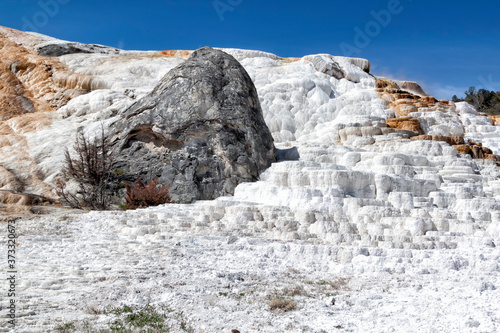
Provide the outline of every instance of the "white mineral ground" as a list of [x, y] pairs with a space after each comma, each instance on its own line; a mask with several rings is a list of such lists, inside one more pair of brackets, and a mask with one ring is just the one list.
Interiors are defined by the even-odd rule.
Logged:
[[[410, 141], [404, 131], [388, 131], [384, 120], [395, 116], [375, 89], [375, 78], [363, 71], [368, 61], [323, 55], [289, 60], [258, 51], [224, 50], [237, 58], [250, 74], [258, 90], [265, 118], [279, 148], [299, 147], [300, 160], [274, 163], [257, 182], [238, 185], [234, 196], [187, 205], [165, 205], [136, 211], [76, 213], [60, 211], [48, 216], [23, 218], [18, 223], [17, 272], [17, 332], [51, 332], [59, 325], [72, 321], [80, 332], [87, 320], [95, 330], [109, 326], [114, 317], [102, 312], [109, 306], [138, 305], [167, 306], [183, 315], [196, 332], [317, 332], [499, 332], [500, 324], [500, 170], [493, 160], [474, 160], [442, 141]], [[81, 127], [90, 135], [103, 123], [109, 127], [126, 108], [153, 89], [167, 71], [183, 61], [187, 53], [178, 52], [179, 57], [160, 57], [157, 52], [122, 52], [118, 55], [98, 54], [74, 54], [55, 58], [78, 73], [93, 76], [94, 91], [77, 97], [50, 115], [52, 123], [44, 129], [24, 133], [32, 160], [36, 160], [48, 185], [61, 167], [65, 143], [72, 142], [76, 128]], [[450, 109], [417, 113], [426, 135], [465, 135], [500, 153], [500, 127], [462, 102]], [[278, 295], [296, 302], [296, 309], [286, 312], [269, 309], [270, 300]], [[2, 275], [2, 332], [9, 332], [5, 317], [7, 282]], [[348, 75], [339, 81], [331, 72], [336, 65]], [[0, 239], [7, 239], [7, 227], [0, 228]], [[23, 44], [37, 46], [31, 39]], [[181, 331], [179, 324], [172, 331]]]

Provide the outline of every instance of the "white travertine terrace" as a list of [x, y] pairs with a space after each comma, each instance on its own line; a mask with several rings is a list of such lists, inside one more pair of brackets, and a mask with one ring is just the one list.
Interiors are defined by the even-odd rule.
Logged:
[[[87, 310], [127, 302], [141, 305], [166, 303], [185, 312], [202, 332], [227, 332], [236, 327], [242, 332], [330, 332], [335, 325], [358, 332], [432, 332], [494, 332], [500, 330], [500, 170], [493, 160], [474, 160], [442, 141], [410, 141], [408, 131], [389, 128], [384, 120], [396, 117], [375, 90], [376, 78], [369, 74], [369, 61], [324, 55], [312, 55], [293, 60], [258, 51], [224, 49], [243, 64], [257, 87], [264, 115], [277, 145], [288, 160], [273, 164], [256, 182], [238, 185], [234, 196], [187, 205], [174, 204], [127, 212], [94, 212], [69, 218], [61, 225], [56, 216], [20, 222], [21, 306], [28, 315], [19, 319], [19, 332], [43, 332], [54, 323], [94, 318], [96, 325], [104, 325], [108, 317]], [[103, 124], [110, 127], [133, 102], [148, 93], [169, 70], [184, 61], [185, 57], [164, 57], [161, 52], [122, 51], [118, 54], [71, 54], [56, 58], [74, 72], [91, 77], [90, 92], [75, 98], [50, 115], [50, 126], [20, 134], [27, 142], [28, 152], [44, 182], [51, 186], [62, 165], [64, 149], [79, 129], [91, 135]], [[500, 153], [500, 128], [465, 102], [448, 108], [419, 110], [410, 116], [418, 119], [425, 135], [464, 136]], [[299, 310], [278, 315], [267, 310], [266, 296], [271, 290], [287, 288], [299, 283], [313, 296], [298, 296]], [[338, 277], [350, 277], [349, 289], [336, 291], [337, 306], [331, 306], [331, 295], [309, 286], [306, 281], [332, 280]], [[8, 166], [19, 152], [8, 150], [15, 155], [1, 156], [3, 166]], [[33, 35], [23, 44], [36, 49]], [[284, 152], [296, 146], [295, 154]], [[15, 131], [15, 117], [9, 123]], [[55, 42], [43, 37], [41, 43]], [[231, 296], [219, 297], [223, 291]]]

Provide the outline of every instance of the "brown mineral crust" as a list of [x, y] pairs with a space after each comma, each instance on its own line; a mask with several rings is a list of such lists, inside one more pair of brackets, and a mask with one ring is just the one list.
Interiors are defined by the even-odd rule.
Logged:
[[435, 135], [421, 135], [413, 137], [412, 136], [411, 140], [417, 140], [436, 141], [440, 141], [445, 142], [451, 145], [453, 145], [454, 141], [453, 143], [452, 137], [447, 136]]
[[[402, 88], [396, 83], [392, 81], [377, 79], [376, 84], [376, 90], [379, 94], [380, 98], [386, 102], [389, 109], [390, 109], [395, 113], [397, 117], [411, 117], [411, 113], [418, 112], [432, 111], [442, 109], [449, 109], [454, 110], [456, 106], [453, 102], [447, 101], [438, 101], [436, 98], [429, 96], [422, 97]], [[414, 86], [412, 92], [417, 88]], [[410, 81], [405, 83], [410, 84]]]
[[463, 145], [457, 145], [453, 146], [457, 149], [457, 153], [460, 154], [470, 154], [471, 152], [471, 146], [466, 144], [461, 144]]
[[492, 124], [495, 126], [500, 126], [500, 116], [489, 116], [490, 119], [492, 119]]
[[388, 126], [394, 129], [400, 129], [407, 130], [419, 133], [419, 134], [423, 134], [424, 133], [422, 129], [418, 120], [419, 119], [407, 117], [402, 117], [400, 118], [387, 119], [386, 122]]
[[427, 97], [423, 97], [419, 99], [420, 102], [430, 104], [435, 104], [439, 101], [437, 99], [431, 96], [425, 96]]
[[0, 120], [7, 120], [13, 117], [29, 113], [48, 112], [63, 106], [72, 98], [87, 92], [91, 87], [91, 78], [85, 75], [73, 73], [63, 64], [55, 58], [42, 57], [36, 53], [21, 46], [0, 33], [0, 101], [2, 108], [0, 115]]
[[191, 55], [192, 51], [182, 50], [163, 50], [165, 51], [161, 51], [161, 54], [166, 57], [183, 58], [187, 58]]

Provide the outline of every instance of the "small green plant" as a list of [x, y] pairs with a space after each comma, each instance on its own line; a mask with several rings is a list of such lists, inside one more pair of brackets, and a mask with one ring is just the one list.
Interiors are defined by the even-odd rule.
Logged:
[[219, 292], [219, 296], [222, 296], [227, 297], [228, 295], [228, 293], [226, 292]]
[[174, 311], [167, 306], [161, 306], [155, 307], [151, 305], [141, 306], [134, 306], [124, 305], [119, 307], [115, 307], [109, 306], [102, 310], [95, 310], [93, 312], [108, 316], [109, 322], [103, 327], [94, 327], [89, 321], [76, 322], [67, 323], [59, 326], [55, 329], [57, 332], [70, 333], [77, 332], [92, 333], [96, 332], [103, 333], [113, 333], [117, 332], [124, 333], [131, 333], [135, 332], [146, 333], [164, 333], [173, 331], [178, 332], [180, 331], [190, 333], [195, 333], [194, 329], [186, 318], [183, 312]]
[[74, 323], [70, 322], [63, 324], [56, 327], [56, 331], [60, 332], [65, 333], [73, 332], [75, 330], [75, 326]]
[[118, 169], [114, 171], [115, 175], [119, 176], [124, 174], [126, 172], [122, 169]]
[[110, 328], [112, 332], [128, 332], [127, 330], [138, 328], [142, 329], [146, 332], [169, 332], [171, 327], [165, 322], [166, 314], [169, 310], [165, 308], [163, 314], [150, 305], [147, 305], [141, 308], [137, 307], [126, 306], [108, 309], [107, 314], [111, 314], [117, 317], [111, 324]]
[[154, 328], [165, 328], [164, 320], [163, 316], [157, 312], [149, 306], [145, 308], [137, 311], [133, 311], [126, 316], [126, 323], [132, 326], [137, 327], [141, 327], [150, 326]]
[[133, 312], [133, 308], [129, 306], [126, 305], [121, 308], [111, 308], [108, 313], [112, 313], [117, 316], [119, 316], [126, 313], [131, 313]]

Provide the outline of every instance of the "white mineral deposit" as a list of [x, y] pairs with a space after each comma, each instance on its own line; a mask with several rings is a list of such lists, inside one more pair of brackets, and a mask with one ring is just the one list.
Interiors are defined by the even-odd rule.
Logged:
[[[132, 211], [82, 212], [56, 209], [51, 215], [24, 217], [17, 221], [17, 332], [54, 332], [57, 326], [72, 322], [78, 333], [108, 328], [114, 317], [105, 309], [133, 306], [168, 307], [172, 312], [172, 332], [183, 332], [181, 323], [197, 332], [323, 332], [500, 332], [500, 170], [494, 158], [476, 158], [443, 140], [411, 139], [418, 134], [430, 137], [459, 137], [491, 149], [491, 155], [500, 154], [500, 127], [466, 103], [413, 106], [409, 117], [418, 120], [422, 133], [389, 127], [387, 120], [400, 117], [409, 107], [390, 108], [369, 69], [369, 61], [322, 54], [289, 59], [260, 51], [222, 49], [241, 63], [256, 86], [265, 122], [282, 157], [261, 174], [258, 181], [239, 184], [232, 195], [188, 204], [169, 204]], [[111, 129], [133, 103], [150, 93], [169, 71], [186, 60], [192, 52], [172, 52], [168, 57], [159, 52], [126, 51], [103, 48], [99, 52], [67, 54], [52, 58], [65, 65], [69, 73], [58, 78], [65, 83], [87, 77], [90, 92], [71, 98], [65, 105], [32, 120], [30, 131], [16, 117], [2, 122], [13, 136], [2, 135], [1, 166], [33, 179], [27, 186], [40, 195], [50, 190], [63, 165], [65, 148], [79, 130], [90, 136], [99, 134], [101, 124]], [[31, 33], [18, 33], [2, 28], [0, 34], [34, 52], [43, 46], [66, 42]], [[290, 301], [290, 309], [271, 309], [270, 303], [276, 298]], [[7, 229], [0, 228], [0, 237], [6, 238]]]

